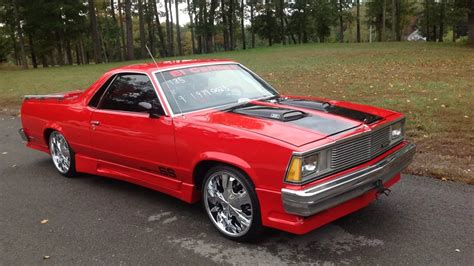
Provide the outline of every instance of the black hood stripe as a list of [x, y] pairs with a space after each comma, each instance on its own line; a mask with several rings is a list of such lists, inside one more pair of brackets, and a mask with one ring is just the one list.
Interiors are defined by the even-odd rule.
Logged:
[[276, 103], [280, 104], [285, 105], [314, 110], [321, 111], [332, 114], [340, 116], [365, 123], [366, 124], [370, 124], [382, 119], [382, 117], [360, 111], [338, 106], [329, 104], [328, 102], [323, 102], [314, 100], [298, 99], [290, 99], [280, 98]]
[[355, 122], [351, 122], [338, 119], [329, 118], [325, 116], [314, 115], [291, 109], [258, 105], [249, 103], [243, 106], [228, 111], [230, 112], [242, 115], [265, 119], [276, 120], [281, 122], [291, 124], [303, 128], [330, 136], [359, 126]]

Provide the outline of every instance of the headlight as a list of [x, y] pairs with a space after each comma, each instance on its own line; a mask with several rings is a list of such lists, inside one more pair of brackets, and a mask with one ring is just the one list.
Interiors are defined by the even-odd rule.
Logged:
[[315, 154], [305, 158], [303, 158], [302, 163], [302, 176], [305, 176], [314, 172], [317, 171], [318, 167], [319, 154]]
[[288, 169], [286, 177], [286, 182], [299, 183], [304, 182], [310, 179], [313, 179], [314, 177], [327, 171], [328, 152], [324, 150], [317, 153], [302, 157], [294, 156], [291, 160]]
[[397, 142], [398, 141], [404, 137], [404, 125], [403, 121], [400, 121], [390, 126], [390, 142], [393, 143]]

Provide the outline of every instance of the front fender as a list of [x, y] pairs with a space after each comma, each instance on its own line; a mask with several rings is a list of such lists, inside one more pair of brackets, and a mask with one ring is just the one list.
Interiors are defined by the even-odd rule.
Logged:
[[200, 154], [197, 160], [194, 161], [193, 166], [193, 170], [197, 166], [199, 162], [204, 161], [214, 161], [221, 162], [225, 164], [231, 165], [245, 172], [251, 179], [256, 186], [258, 182], [258, 177], [256, 173], [249, 163], [241, 158], [237, 157], [237, 156], [221, 152], [213, 151], [209, 151]]

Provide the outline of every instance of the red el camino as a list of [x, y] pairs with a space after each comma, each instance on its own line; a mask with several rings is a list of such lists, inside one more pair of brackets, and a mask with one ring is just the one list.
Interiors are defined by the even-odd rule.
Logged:
[[219, 232], [230, 239], [242, 241], [254, 238], [267, 226], [297, 234], [303, 234], [366, 206], [400, 179], [400, 171], [408, 166], [415, 152], [415, 146], [404, 139], [404, 116], [397, 112], [358, 104], [315, 98], [283, 96], [257, 75], [239, 63], [221, 60], [200, 60], [196, 61], [177, 61], [127, 66], [108, 71], [87, 90], [59, 94], [26, 96], [21, 110], [22, 128], [20, 132], [28, 147], [49, 153], [56, 168], [63, 175], [69, 177], [81, 172], [124, 180], [168, 194], [190, 203], [201, 200], [211, 222]]

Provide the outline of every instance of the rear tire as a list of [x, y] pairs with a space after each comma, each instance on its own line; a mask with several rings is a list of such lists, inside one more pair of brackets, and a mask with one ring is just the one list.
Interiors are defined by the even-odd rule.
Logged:
[[232, 240], [242, 242], [247, 242], [256, 239], [261, 233], [263, 229], [259, 204], [254, 186], [246, 174], [232, 167], [222, 165], [211, 168], [206, 174], [203, 182], [202, 199], [204, 208], [211, 222], [218, 231], [225, 237]]
[[52, 131], [49, 137], [49, 149], [53, 163], [57, 171], [61, 174], [66, 177], [72, 177], [77, 175], [75, 168], [75, 153], [70, 147], [67, 141], [63, 135], [58, 131]]

